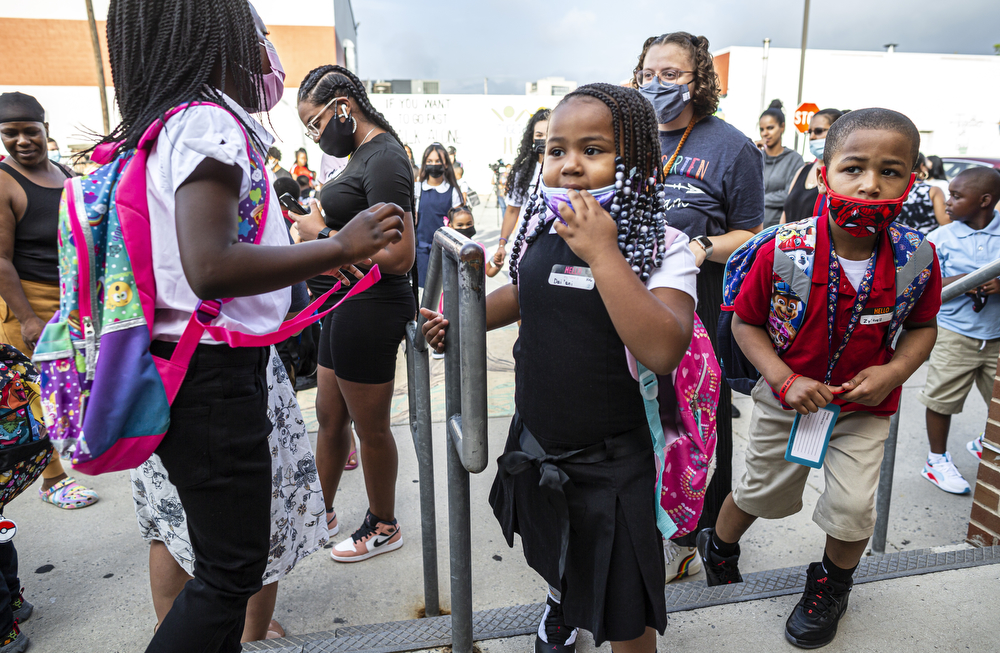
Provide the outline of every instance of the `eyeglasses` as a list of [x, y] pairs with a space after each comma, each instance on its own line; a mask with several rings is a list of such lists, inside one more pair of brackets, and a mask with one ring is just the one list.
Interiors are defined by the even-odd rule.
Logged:
[[654, 79], [658, 78], [662, 84], [676, 84], [681, 77], [686, 74], [694, 74], [694, 71], [686, 71], [670, 68], [661, 71], [657, 73], [649, 69], [644, 69], [636, 72], [635, 77], [637, 84], [641, 87], [651, 84]]
[[318, 127], [317, 122], [324, 112], [335, 102], [339, 99], [343, 99], [344, 98], [334, 97], [306, 124], [305, 130], [305, 134], [314, 141], [320, 137], [320, 133]]
[[808, 130], [808, 132], [818, 138], [823, 136], [830, 128], [822, 128], [819, 127]]

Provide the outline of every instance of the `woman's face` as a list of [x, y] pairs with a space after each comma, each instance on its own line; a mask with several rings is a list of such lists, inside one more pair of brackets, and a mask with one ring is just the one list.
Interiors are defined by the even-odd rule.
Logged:
[[353, 114], [355, 106], [351, 97], [341, 97], [328, 104], [317, 104], [307, 99], [298, 102], [298, 113], [300, 120], [306, 127], [306, 133], [313, 141], [318, 143], [321, 135], [329, 122], [335, 116], [343, 123], [350, 119], [344, 117], [345, 111], [349, 117]]
[[784, 126], [779, 124], [773, 116], [765, 115], [760, 119], [759, 124], [760, 137], [766, 147], [770, 148], [775, 146], [781, 142], [781, 138], [784, 132]]
[[545, 184], [550, 187], [586, 190], [601, 188], [614, 183], [616, 151], [611, 112], [601, 101], [587, 97], [575, 97], [568, 102], [563, 103], [551, 114], [547, 138], [545, 158], [543, 164], [543, 176]]
[[[642, 70], [649, 70], [658, 75], [663, 71], [670, 69], [678, 71], [694, 71], [694, 62], [687, 49], [673, 43], [668, 43], [659, 45], [654, 45], [649, 48], [643, 61]], [[676, 84], [687, 84], [692, 92], [696, 88], [694, 72], [685, 72], [677, 78]]]
[[826, 139], [826, 133], [832, 124], [827, 115], [814, 115], [810, 121], [810, 140]]
[[535, 124], [533, 135], [533, 140], [542, 140], [546, 139], [548, 130], [548, 120], [542, 120]]

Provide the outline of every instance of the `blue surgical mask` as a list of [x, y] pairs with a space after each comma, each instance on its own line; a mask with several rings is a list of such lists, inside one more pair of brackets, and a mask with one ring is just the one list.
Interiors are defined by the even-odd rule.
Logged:
[[649, 84], [638, 89], [641, 94], [652, 104], [656, 114], [658, 124], [667, 124], [678, 118], [690, 102], [691, 95], [687, 84], [673, 84], [663, 85], [657, 77]]
[[[562, 201], [571, 206], [572, 205], [568, 197], [569, 190], [564, 188], [549, 188], [540, 179], [539, 186], [539, 191], [547, 207], [551, 213], [565, 223], [559, 211], [559, 205]], [[598, 202], [603, 208], [607, 209], [611, 204], [616, 192], [616, 188], [614, 184], [598, 189], [588, 191]]]
[[55, 163], [60, 162], [61, 158], [61, 153], [57, 150], [50, 150], [47, 152], [49, 160]]
[[825, 138], [822, 139], [810, 140], [809, 145], [810, 152], [819, 160], [822, 160], [824, 152], [825, 146]]

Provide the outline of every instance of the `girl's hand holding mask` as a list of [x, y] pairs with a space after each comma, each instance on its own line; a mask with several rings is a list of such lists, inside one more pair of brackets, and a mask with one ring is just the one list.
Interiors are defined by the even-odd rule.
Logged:
[[555, 230], [566, 242], [575, 254], [592, 266], [602, 257], [609, 256], [622, 257], [617, 242], [618, 227], [610, 215], [588, 191], [569, 190], [567, 194], [572, 206], [563, 202], [559, 204], [559, 216], [555, 222]]

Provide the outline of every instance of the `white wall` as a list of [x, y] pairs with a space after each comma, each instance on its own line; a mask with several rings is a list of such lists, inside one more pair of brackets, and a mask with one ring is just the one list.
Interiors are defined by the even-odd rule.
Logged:
[[[855, 109], [876, 106], [894, 109], [910, 117], [921, 132], [923, 154], [1000, 157], [1000, 57], [962, 55], [816, 50], [807, 50], [806, 57], [803, 101], [815, 103], [821, 108]], [[728, 96], [720, 103], [726, 119], [755, 140], [759, 137], [757, 123], [761, 110], [762, 48], [733, 47], [719, 52], [730, 52]], [[800, 50], [771, 47], [764, 106], [777, 97], [785, 103], [786, 124], [785, 145], [792, 148], [795, 135], [791, 120], [796, 104]], [[805, 140], [800, 136], [800, 151]]]

